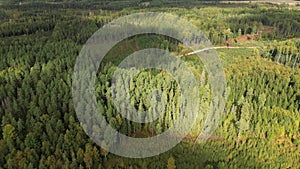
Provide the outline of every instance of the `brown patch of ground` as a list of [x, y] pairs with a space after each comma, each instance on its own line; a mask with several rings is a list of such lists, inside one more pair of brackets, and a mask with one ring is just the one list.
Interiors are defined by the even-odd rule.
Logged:
[[264, 26], [262, 31], [262, 35], [264, 35], [269, 33], [273, 33], [277, 30], [274, 29], [277, 29], [271, 26]]
[[249, 42], [253, 42], [257, 41], [260, 36], [271, 33], [271, 34], [275, 32], [276, 31], [274, 27], [270, 26], [263, 26], [263, 28], [261, 32], [261, 34], [249, 34], [243, 35], [239, 37], [230, 39], [228, 40], [229, 44], [242, 43]]
[[243, 35], [239, 37], [231, 39], [228, 40], [229, 44], [242, 43], [249, 42], [253, 42], [258, 40], [256, 39], [260, 36], [257, 34], [252, 34], [254, 35], [248, 34], [247, 35]]

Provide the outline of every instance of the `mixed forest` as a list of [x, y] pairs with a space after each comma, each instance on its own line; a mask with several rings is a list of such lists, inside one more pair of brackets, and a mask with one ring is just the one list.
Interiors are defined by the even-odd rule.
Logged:
[[[290, 6], [282, 4], [259, 3], [239, 4], [202, 3], [197, 1], [58, 1], [37, 2], [25, 1], [12, 1], [4, 2], [0, 1], [0, 151], [0, 168], [22, 168], [26, 169], [37, 168], [126, 168], [130, 169], [149, 168], [203, 168], [207, 169], [222, 168], [300, 168], [300, 11]], [[180, 16], [193, 24], [205, 33], [214, 46], [224, 48], [216, 49], [222, 61], [227, 80], [225, 109], [215, 132], [204, 141], [200, 141], [198, 135], [203, 126], [203, 119], [197, 119], [197, 123], [183, 141], [171, 150], [157, 156], [141, 159], [124, 158], [110, 153], [93, 142], [84, 131], [76, 115], [72, 98], [72, 78], [75, 62], [83, 46], [91, 35], [104, 25], [119, 17], [138, 12], [165, 12]], [[112, 94], [114, 89], [111, 84], [112, 77], [119, 63], [127, 56], [136, 51], [147, 48], [156, 48], [165, 49], [176, 54], [183, 54], [181, 58], [190, 68], [201, 85], [199, 89], [200, 96], [200, 114], [207, 112], [213, 99], [207, 73], [201, 61], [196, 55], [184, 55], [188, 51], [179, 42], [167, 36], [146, 34], [126, 39], [108, 53], [98, 71], [95, 88], [98, 105], [107, 123], [120, 132], [132, 137], [150, 137], [164, 132], [172, 125], [179, 108], [177, 100], [180, 94], [180, 90], [174, 79], [167, 73], [161, 70], [145, 70], [132, 80], [122, 79], [130, 83], [130, 103], [139, 111], [151, 110], [156, 111], [149, 102], [148, 97], [153, 89], [160, 88], [162, 92], [161, 100], [167, 103], [161, 118], [153, 123], [138, 123], [130, 121], [120, 115], [113, 102]], [[83, 110], [89, 112], [88, 108], [82, 106]], [[100, 131], [104, 135], [106, 131]]]

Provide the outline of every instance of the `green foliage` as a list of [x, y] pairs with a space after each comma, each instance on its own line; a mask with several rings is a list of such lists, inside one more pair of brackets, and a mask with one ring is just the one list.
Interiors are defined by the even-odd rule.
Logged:
[[[298, 12], [274, 5], [232, 5], [220, 4], [219, 7], [192, 1], [186, 2], [152, 1], [142, 5], [136, 1], [112, 2], [105, 1], [101, 2], [78, 2], [24, 3], [20, 5], [0, 5], [0, 111], [1, 125], [0, 148], [0, 167], [6, 168], [172, 168], [299, 168], [300, 118], [300, 94], [299, 39], [280, 40], [299, 36]], [[173, 149], [160, 155], [145, 159], [130, 159], [116, 156], [94, 144], [86, 135], [76, 117], [71, 92], [72, 73], [74, 64], [82, 45], [91, 34], [106, 23], [119, 16], [142, 11], [153, 11], [170, 12], [186, 18], [206, 33], [214, 44], [220, 45], [233, 38], [237, 38], [245, 34], [261, 34], [263, 38], [277, 39], [277, 41], [271, 41], [236, 44], [242, 46], [250, 45], [258, 46], [257, 50], [249, 49], [222, 49], [218, 50], [224, 66], [228, 84], [226, 109], [215, 133], [204, 142], [198, 142], [197, 137], [206, 117], [197, 119], [197, 123], [185, 140]], [[121, 133], [134, 137], [149, 137], [163, 132], [173, 125], [180, 111], [180, 88], [175, 81], [168, 73], [161, 70], [146, 70], [129, 80], [125, 75], [119, 78], [129, 84], [129, 96], [125, 91], [119, 94], [129, 100], [133, 107], [141, 111], [149, 110], [152, 114], [164, 108], [160, 118], [152, 123], [143, 124], [131, 122], [117, 112], [111, 96], [114, 90], [111, 86], [111, 78], [121, 60], [134, 51], [151, 47], [165, 49], [175, 53], [184, 53], [188, 50], [176, 40], [159, 35], [134, 36], [123, 41], [108, 53], [97, 75], [98, 79], [95, 87], [99, 108], [105, 117], [105, 121]], [[201, 62], [196, 56], [186, 56], [181, 58], [192, 71], [201, 85], [199, 89], [201, 110], [198, 115], [204, 115], [210, 109], [211, 93], [207, 75]], [[83, 127], [90, 127], [101, 136], [115, 138], [104, 131], [100, 131], [98, 126], [91, 123]], [[259, 31], [263, 31], [270, 25], [275, 32], [272, 36]], [[163, 95], [156, 97], [150, 97], [154, 89], [161, 89]], [[152, 99], [165, 103], [164, 107], [152, 106]], [[90, 108], [81, 106], [83, 110], [89, 112]], [[135, 9], [135, 5], [140, 5], [140, 9]], [[138, 114], [134, 114], [139, 118], [145, 118]], [[101, 143], [108, 146], [112, 143]]]
[[296, 66], [297, 67], [299, 68], [300, 58], [300, 43], [298, 39], [290, 39], [292, 40], [282, 41], [278, 41], [280, 42], [275, 41], [266, 48], [268, 49], [265, 49], [262, 55], [264, 57], [285, 65], [288, 66], [292, 67], [294, 70]]

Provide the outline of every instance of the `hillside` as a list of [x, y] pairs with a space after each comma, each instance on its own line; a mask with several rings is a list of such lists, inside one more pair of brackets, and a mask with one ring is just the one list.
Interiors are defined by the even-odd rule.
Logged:
[[[53, 1], [28, 3], [32, 1], [10, 1], [0, 6], [0, 140], [0, 168], [125, 168], [133, 169], [186, 168], [300, 168], [300, 37], [300, 12], [288, 6], [268, 3], [201, 3], [197, 1], [79, 1]], [[201, 37], [206, 37], [210, 44], [193, 51], [185, 44], [177, 39], [161, 34], [150, 33], [134, 35], [119, 41], [107, 52], [96, 72], [78, 71], [76, 59], [81, 55], [90, 53], [84, 50], [87, 46], [96, 50], [113, 43], [106, 39], [100, 39], [102, 46], [93, 46], [96, 41], [88, 40], [97, 31], [113, 20], [121, 17], [144, 12], [168, 13], [179, 16], [202, 32]], [[128, 138], [149, 138], [161, 135], [177, 124], [188, 124], [185, 117], [193, 113], [197, 115], [195, 122], [183, 140], [169, 150], [147, 158], [135, 158], [125, 157], [109, 151], [115, 145], [122, 147], [135, 155], [141, 155], [146, 150], [131, 148], [136, 146]], [[138, 69], [145, 63], [166, 63], [163, 59], [152, 60], [147, 58], [137, 59], [132, 62], [123, 62], [130, 54], [149, 48], [155, 48], [170, 52], [169, 72], [162, 67], [156, 68]], [[219, 95], [215, 95], [216, 86], [223, 81], [211, 81], [212, 76], [220, 72], [209, 72], [207, 63], [215, 64], [209, 58], [199, 59], [198, 54], [217, 57], [217, 67], [225, 73], [226, 85], [220, 87], [226, 91]], [[115, 30], [119, 28], [138, 30], [137, 24], [147, 23], [147, 18], [139, 22], [127, 25], [111, 24], [106, 37], [117, 39], [124, 36]], [[182, 136], [175, 132], [156, 144], [161, 144], [162, 148]], [[100, 60], [88, 57], [83, 63], [90, 63], [88, 68], [94, 67]], [[172, 25], [183, 30], [177, 32], [179, 37], [183, 33], [194, 33], [185, 30], [187, 25]], [[166, 24], [161, 24], [160, 28], [170, 33], [174, 32], [167, 24], [169, 20], [164, 20]], [[110, 132], [110, 128], [128, 137], [123, 140], [116, 134]], [[214, 105], [222, 105], [221, 99], [225, 100], [223, 110], [213, 109]], [[84, 92], [79, 91], [90, 83], [90, 77], [94, 83]], [[94, 93], [95, 102], [89, 102], [89, 93]], [[188, 102], [181, 98], [184, 94], [190, 97], [192, 101]], [[152, 28], [157, 22], [151, 22], [144, 29]], [[183, 65], [190, 71], [181, 71]], [[139, 123], [140, 119], [153, 121]], [[80, 93], [77, 101], [74, 95]], [[82, 116], [77, 111], [83, 112], [86, 116]], [[144, 144], [145, 149], [152, 144]], [[92, 112], [97, 106], [98, 112]], [[83, 77], [80, 82], [76, 77]], [[196, 81], [189, 81], [191, 76]], [[187, 85], [186, 92], [182, 85]], [[176, 72], [180, 78], [176, 79]]]

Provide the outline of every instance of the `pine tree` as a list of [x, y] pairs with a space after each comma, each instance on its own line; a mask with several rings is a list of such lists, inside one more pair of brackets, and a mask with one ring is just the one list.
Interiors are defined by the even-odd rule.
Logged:
[[169, 169], [176, 169], [175, 160], [172, 156], [168, 158], [168, 162], [167, 167]]

